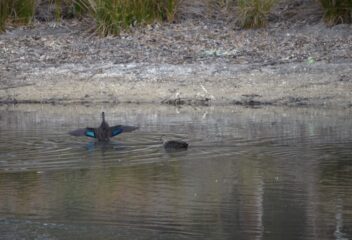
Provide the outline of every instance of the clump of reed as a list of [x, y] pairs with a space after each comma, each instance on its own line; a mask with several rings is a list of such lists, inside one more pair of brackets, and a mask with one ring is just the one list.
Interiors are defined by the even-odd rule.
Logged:
[[18, 24], [26, 24], [30, 23], [34, 14], [35, 8], [35, 4], [36, 4], [35, 0], [1, 0], [0, 3], [0, 30], [3, 31], [5, 27], [6, 22], [9, 21], [9, 17], [13, 23]]
[[272, 8], [277, 2], [277, 0], [238, 0], [237, 3], [237, 7], [238, 9], [237, 14], [238, 16], [237, 21], [242, 28], [258, 28], [266, 26], [268, 19], [269, 14]]
[[[72, 17], [80, 17], [84, 15], [88, 15], [96, 20], [96, 31], [102, 35], [117, 34], [123, 29], [140, 24], [147, 24], [156, 21], [173, 21], [175, 17], [176, 11], [179, 4], [182, 0], [47, 0], [55, 9], [55, 18], [58, 22], [63, 16], [63, 14], [68, 14]], [[35, 14], [36, 0], [0, 0], [0, 31], [4, 30], [6, 21], [8, 21], [26, 24], [31, 22]]]
[[97, 31], [103, 35], [114, 34], [118, 34], [120, 30], [133, 26], [143, 24], [147, 24], [156, 21], [173, 21], [179, 0], [95, 0], [95, 2], [90, 1], [90, 7], [93, 11], [97, 26]]
[[4, 31], [5, 27], [5, 23], [8, 17], [9, 11], [8, 6], [8, 4], [9, 6], [8, 1], [0, 1], [0, 32]]
[[352, 23], [352, 0], [319, 0], [324, 10], [324, 20], [326, 24], [330, 26], [343, 23]]

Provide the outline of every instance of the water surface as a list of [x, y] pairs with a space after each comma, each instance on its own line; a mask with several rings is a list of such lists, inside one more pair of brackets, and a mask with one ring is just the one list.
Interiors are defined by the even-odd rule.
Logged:
[[[124, 105], [89, 107], [78, 106], [17, 105], [13, 106], [0, 106], [0, 239], [272, 239], [352, 239], [352, 114], [351, 110], [328, 110], [320, 109], [209, 107], [202, 108], [143, 105]], [[123, 124], [140, 126], [138, 131], [119, 135], [107, 144], [98, 144], [90, 139], [70, 137], [67, 132], [76, 128], [100, 125], [100, 111], [105, 111], [110, 125]], [[188, 151], [167, 153], [163, 148], [160, 141], [162, 134], [169, 138], [187, 140], [190, 145]]]

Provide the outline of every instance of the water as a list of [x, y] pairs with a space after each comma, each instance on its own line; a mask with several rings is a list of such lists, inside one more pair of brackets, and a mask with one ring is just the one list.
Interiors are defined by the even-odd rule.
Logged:
[[[138, 105], [124, 105], [91, 107], [75, 106], [19, 105], [15, 106], [0, 106], [0, 239], [153, 239], [352, 239], [352, 110], [321, 110], [317, 109], [208, 107], [203, 108]], [[136, 125], [140, 127], [137, 131], [120, 135], [108, 144], [96, 144], [91, 139], [68, 136], [67, 132], [76, 128], [99, 125], [101, 110], [106, 112], [109, 125], [119, 124]], [[167, 153], [159, 142], [162, 135], [175, 139], [187, 140], [191, 146], [187, 151]]]

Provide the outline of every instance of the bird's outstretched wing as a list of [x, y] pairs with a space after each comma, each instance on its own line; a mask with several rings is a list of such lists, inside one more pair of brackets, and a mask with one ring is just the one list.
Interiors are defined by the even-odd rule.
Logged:
[[139, 128], [134, 126], [119, 125], [115, 125], [117, 126], [113, 126], [109, 128], [110, 130], [110, 137], [113, 137], [118, 135], [123, 132], [131, 132]]
[[86, 128], [85, 131], [85, 136], [95, 138], [97, 138], [95, 129], [93, 128]]
[[70, 135], [75, 136], [85, 136], [85, 134], [86, 128], [80, 128], [69, 132]]
[[75, 136], [86, 136], [94, 138], [96, 138], [96, 134], [94, 128], [79, 128], [81, 129], [77, 129], [69, 132], [70, 135]]

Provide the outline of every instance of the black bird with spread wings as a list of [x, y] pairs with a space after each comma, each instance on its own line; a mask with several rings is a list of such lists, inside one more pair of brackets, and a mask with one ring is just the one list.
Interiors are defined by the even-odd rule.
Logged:
[[120, 134], [123, 132], [131, 132], [137, 129], [139, 127], [122, 125], [117, 125], [110, 127], [106, 121], [105, 120], [105, 115], [103, 111], [102, 113], [102, 121], [101, 125], [97, 128], [92, 128], [90, 127], [77, 129], [68, 133], [73, 136], [85, 136], [97, 139], [99, 141], [104, 142], [108, 142], [111, 138]]

